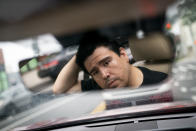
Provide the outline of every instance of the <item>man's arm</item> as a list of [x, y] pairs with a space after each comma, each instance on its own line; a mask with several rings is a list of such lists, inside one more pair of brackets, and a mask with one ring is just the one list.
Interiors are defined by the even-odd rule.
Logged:
[[53, 92], [57, 94], [59, 93], [63, 93], [66, 92], [73, 87], [74, 88], [79, 88], [77, 89], [81, 90], [81, 83], [82, 82], [78, 81], [78, 75], [80, 71], [80, 69], [78, 65], [76, 63], [76, 56], [74, 55], [70, 61], [65, 65], [59, 74], [53, 86]]

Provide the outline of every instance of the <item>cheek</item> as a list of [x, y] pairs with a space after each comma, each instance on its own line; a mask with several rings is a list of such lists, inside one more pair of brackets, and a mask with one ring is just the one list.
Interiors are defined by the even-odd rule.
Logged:
[[120, 60], [116, 61], [118, 60], [113, 60], [110, 65], [111, 69], [115, 72], [121, 70], [122, 68], [122, 64]]
[[119, 62], [115, 61], [114, 60], [113, 67], [114, 71], [116, 74], [123, 75], [126, 71], [126, 67], [125, 63], [122, 62], [124, 61], [117, 61]]
[[128, 77], [128, 71], [129, 73], [128, 68], [128, 67], [127, 63], [123, 63], [119, 64], [117, 69], [116, 70], [116, 75], [118, 75], [122, 81], [127, 81]]
[[97, 79], [93, 78], [98, 85], [102, 88], [104, 88], [105, 84], [104, 86], [104, 81], [100, 79]]

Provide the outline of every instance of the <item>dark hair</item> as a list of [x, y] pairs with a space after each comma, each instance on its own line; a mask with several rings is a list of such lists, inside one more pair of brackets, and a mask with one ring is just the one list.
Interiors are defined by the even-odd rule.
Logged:
[[80, 41], [80, 43], [77, 54], [76, 55], [76, 62], [80, 67], [83, 70], [87, 73], [89, 74], [84, 65], [85, 60], [91, 55], [92, 55], [95, 49], [101, 46], [107, 47], [109, 49], [113, 51], [119, 55], [120, 55], [120, 51], [119, 49], [121, 46], [115, 41], [111, 41], [107, 39], [107, 37], [101, 35], [97, 32], [89, 32], [87, 33], [86, 33]]

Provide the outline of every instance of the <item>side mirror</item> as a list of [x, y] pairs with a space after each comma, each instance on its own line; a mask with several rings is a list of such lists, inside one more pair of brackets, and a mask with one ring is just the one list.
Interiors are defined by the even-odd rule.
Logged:
[[[26, 87], [31, 90], [35, 92], [39, 91], [46, 88], [49, 88], [51, 84], [52, 84], [54, 79], [52, 79], [51, 75], [50, 77], [52, 69], [53, 68], [59, 64], [57, 61], [52, 63], [53, 62], [49, 61], [57, 55], [57, 53], [53, 54], [47, 55], [35, 57], [28, 59], [23, 60], [19, 62], [20, 73], [23, 81]], [[55, 70], [54, 71], [55, 73]]]

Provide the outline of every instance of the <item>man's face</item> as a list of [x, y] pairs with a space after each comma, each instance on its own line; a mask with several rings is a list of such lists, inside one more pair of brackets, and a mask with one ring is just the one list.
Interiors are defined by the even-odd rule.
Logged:
[[96, 48], [92, 55], [91, 55], [86, 59], [84, 63], [85, 67], [99, 86], [104, 89], [109, 88], [124, 87], [128, 86], [129, 78], [129, 59], [124, 48], [120, 48], [120, 56], [111, 50], [106, 47], [102, 46]]

